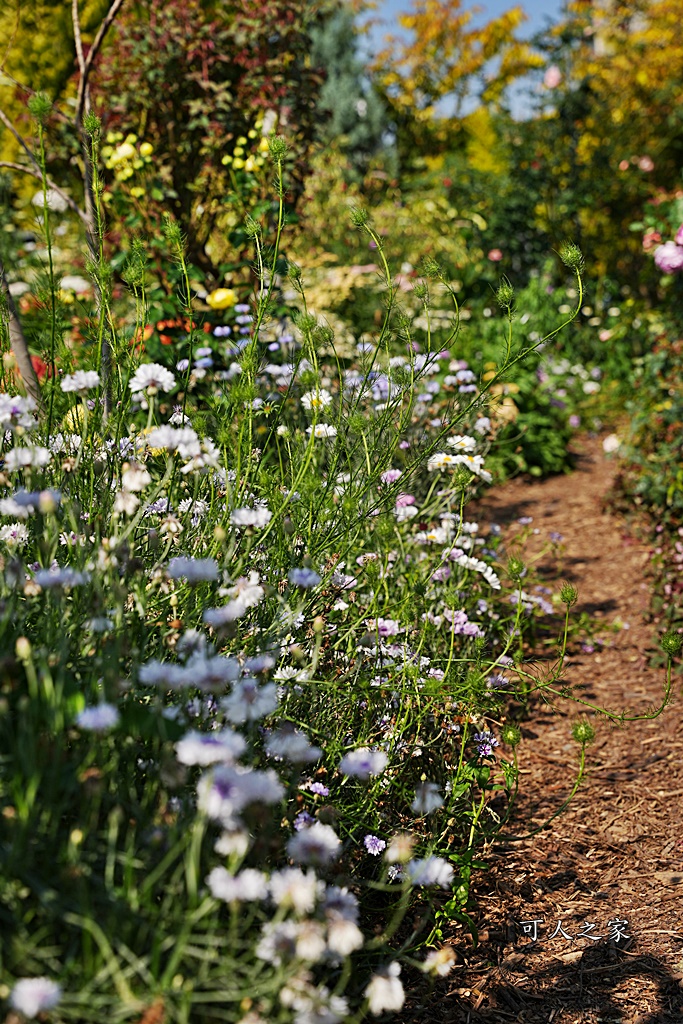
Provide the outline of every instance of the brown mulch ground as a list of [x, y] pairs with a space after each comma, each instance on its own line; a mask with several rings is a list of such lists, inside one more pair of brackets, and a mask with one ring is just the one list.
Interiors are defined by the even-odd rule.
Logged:
[[[483, 856], [492, 868], [478, 876], [474, 886], [472, 912], [481, 936], [477, 948], [468, 947], [466, 930], [455, 927], [451, 940], [460, 957], [448, 979], [410, 1005], [410, 1022], [479, 1022], [669, 1024], [683, 1021], [683, 832], [681, 825], [683, 727], [679, 676], [672, 692], [672, 703], [659, 718], [616, 728], [600, 719], [595, 743], [588, 750], [589, 775], [567, 810], [534, 839], [498, 845]], [[560, 578], [572, 581], [580, 592], [576, 613], [588, 612], [606, 643], [589, 654], [577, 642], [571, 649], [564, 679], [589, 700], [616, 711], [628, 707], [639, 713], [661, 702], [665, 672], [649, 667], [656, 626], [650, 619], [647, 573], [651, 553], [604, 504], [616, 470], [595, 438], [580, 442], [576, 473], [538, 483], [516, 480], [488, 497], [477, 518], [515, 525], [505, 535], [514, 537], [520, 517], [532, 516], [530, 547], [539, 557], [536, 569], [558, 591], [558, 563], [547, 551], [550, 531], [562, 534], [565, 552]], [[570, 733], [578, 708], [566, 700], [552, 710], [539, 701], [526, 720], [519, 752], [522, 773], [519, 805], [511, 828], [522, 833], [547, 819], [570, 791], [576, 772], [578, 748]], [[630, 939], [609, 940], [609, 927], [619, 919]], [[537, 942], [524, 935], [523, 922], [537, 921]], [[629, 626], [613, 631], [615, 620]]]

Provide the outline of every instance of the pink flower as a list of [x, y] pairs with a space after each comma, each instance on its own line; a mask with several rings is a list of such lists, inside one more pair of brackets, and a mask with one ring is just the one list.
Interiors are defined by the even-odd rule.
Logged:
[[653, 249], [657, 244], [661, 242], [661, 234], [653, 229], [649, 229], [643, 236], [642, 246], [644, 251], [647, 252]]
[[654, 253], [654, 258], [655, 264], [663, 273], [672, 274], [683, 270], [683, 246], [677, 244], [673, 241], [668, 241], [657, 248]]
[[496, 248], [489, 251], [487, 255], [488, 259], [493, 262], [497, 262], [501, 261], [503, 257], [503, 252], [499, 249]]
[[618, 166], [619, 170], [623, 172], [629, 169], [630, 163], [628, 159], [624, 159], [620, 161]]
[[415, 503], [415, 498], [413, 495], [406, 493], [400, 493], [396, 499], [396, 507], [404, 507], [416, 504]]
[[648, 155], [641, 157], [638, 161], [638, 166], [641, 171], [647, 172], [651, 172], [655, 166], [653, 161]]
[[553, 89], [557, 87], [562, 80], [562, 74], [559, 68], [552, 64], [546, 71], [544, 76], [543, 83], [547, 89]]

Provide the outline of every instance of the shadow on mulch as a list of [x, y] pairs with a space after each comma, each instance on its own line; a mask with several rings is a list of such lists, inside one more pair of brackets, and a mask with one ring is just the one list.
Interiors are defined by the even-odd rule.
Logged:
[[410, 1024], [479, 1024], [496, 1021], [524, 1024], [594, 1024], [601, 1021], [616, 1024], [679, 1024], [683, 1016], [683, 995], [681, 975], [673, 974], [655, 955], [621, 950], [610, 944], [562, 955], [551, 954], [540, 945], [534, 945], [530, 952], [516, 952], [503, 956], [501, 947], [483, 943], [472, 953], [466, 969], [469, 988], [460, 987], [455, 971], [448, 989], [427, 994], [411, 1007]]

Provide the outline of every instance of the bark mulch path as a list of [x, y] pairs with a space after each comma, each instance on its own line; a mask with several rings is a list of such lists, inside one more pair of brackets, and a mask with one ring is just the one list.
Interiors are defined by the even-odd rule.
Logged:
[[[588, 775], [568, 809], [533, 839], [496, 846], [483, 857], [492, 867], [475, 881], [472, 912], [479, 930], [479, 946], [468, 948], [466, 930], [456, 927], [450, 940], [461, 955], [449, 977], [411, 1007], [411, 1022], [525, 1022], [529, 1024], [618, 1024], [672, 1024], [683, 1021], [683, 833], [681, 819], [683, 730], [679, 675], [672, 691], [672, 701], [659, 718], [617, 727], [596, 719], [597, 739], [587, 750]], [[486, 499], [477, 518], [499, 522], [509, 538], [520, 530], [533, 531], [528, 547], [540, 557], [536, 567], [556, 592], [560, 578], [572, 581], [580, 593], [576, 613], [587, 612], [602, 630], [603, 645], [588, 653], [578, 642], [571, 648], [564, 679], [586, 698], [615, 711], [630, 707], [637, 714], [662, 703], [665, 670], [649, 667], [656, 627], [649, 617], [648, 548], [634, 539], [624, 522], [604, 508], [616, 466], [604, 457], [599, 440], [582, 440], [575, 473], [538, 483], [514, 481]], [[525, 833], [548, 818], [570, 792], [576, 773], [578, 746], [570, 736], [578, 708], [565, 699], [554, 710], [538, 701], [523, 726], [519, 755], [522, 774], [519, 805], [508, 833]], [[551, 532], [563, 534], [564, 560], [542, 553]], [[517, 520], [531, 516], [533, 524], [522, 528]]]

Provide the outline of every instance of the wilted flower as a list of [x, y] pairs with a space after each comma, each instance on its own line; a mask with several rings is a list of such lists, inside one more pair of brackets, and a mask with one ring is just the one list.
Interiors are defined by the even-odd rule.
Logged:
[[422, 970], [426, 973], [435, 976], [444, 977], [448, 975], [455, 964], [456, 958], [454, 950], [449, 946], [445, 946], [441, 948], [442, 949], [430, 951], [422, 965]]

